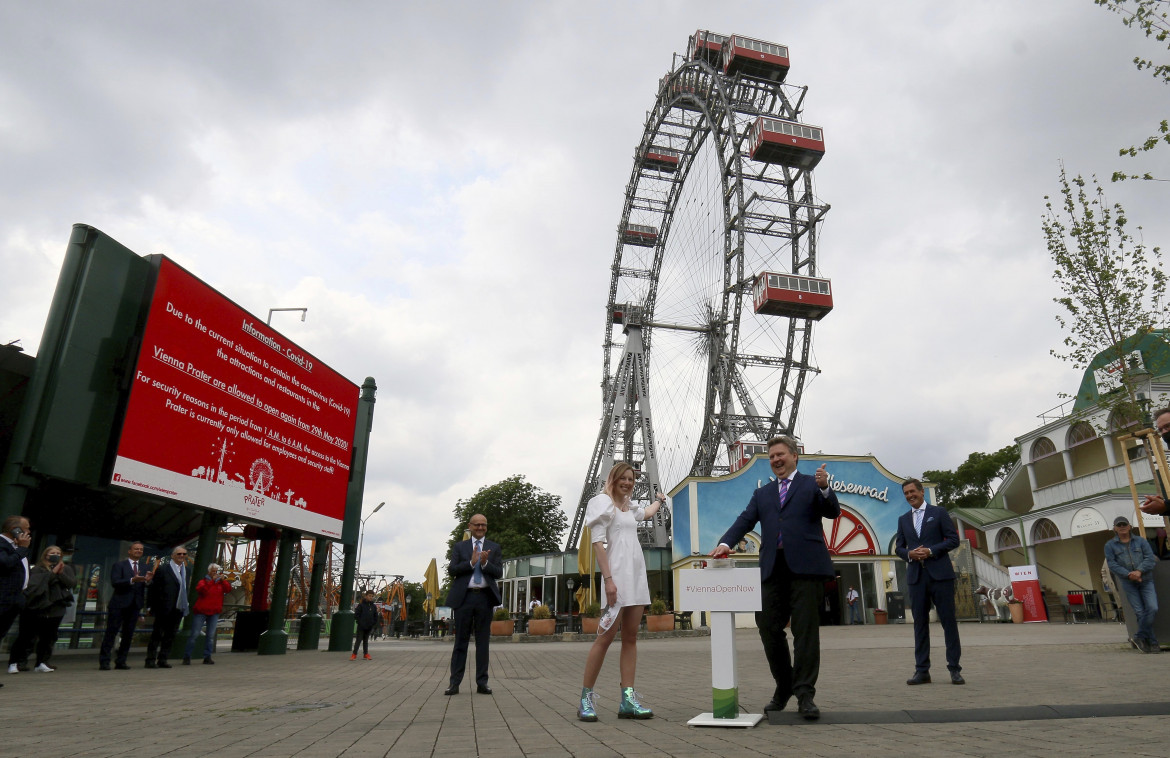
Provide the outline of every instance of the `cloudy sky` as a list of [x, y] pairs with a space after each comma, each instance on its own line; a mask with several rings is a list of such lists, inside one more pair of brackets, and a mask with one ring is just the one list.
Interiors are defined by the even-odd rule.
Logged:
[[[379, 386], [365, 510], [388, 503], [367, 525], [363, 566], [420, 580], [429, 558], [442, 556], [455, 501], [516, 472], [575, 506], [599, 424], [603, 313], [623, 193], [658, 81], [697, 27], [788, 44], [793, 62], [788, 82], [809, 86], [803, 119], [824, 127], [828, 152], [815, 173], [817, 195], [832, 207], [822, 228], [818, 269], [833, 280], [836, 310], [815, 329], [815, 358], [823, 373], [807, 385], [799, 430], [809, 451], [874, 455], [899, 476], [958, 465], [970, 452], [1007, 445], [1079, 382], [1080, 374], [1048, 354], [1059, 342], [1051, 271], [1039, 226], [1045, 195], [1056, 191], [1060, 161], [1074, 174], [1107, 176], [1128, 166], [1170, 176], [1164, 151], [1139, 162], [1117, 159], [1117, 148], [1139, 142], [1170, 114], [1170, 90], [1132, 67], [1135, 54], [1166, 59], [1166, 52], [1087, 0], [957, 3], [909, 0], [818, 3], [282, 2], [7, 3], [0, 7], [0, 343], [18, 339], [34, 355], [72, 223], [90, 223], [140, 254], [165, 253], [256, 315], [275, 307], [308, 307], [308, 319], [279, 313], [272, 324], [357, 383], [372, 375]], [[1170, 244], [1169, 182], [1106, 185], [1152, 244]]]

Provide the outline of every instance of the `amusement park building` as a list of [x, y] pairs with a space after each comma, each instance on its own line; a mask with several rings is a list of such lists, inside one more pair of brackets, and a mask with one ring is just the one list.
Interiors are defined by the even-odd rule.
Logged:
[[[1040, 424], [1016, 438], [1021, 461], [1007, 474], [987, 508], [956, 509], [952, 514], [983, 532], [985, 548], [1000, 565], [1037, 565], [1041, 584], [1063, 598], [1069, 591], [1090, 590], [1103, 591], [1100, 572], [1104, 557], [1104, 544], [1113, 536], [1112, 523], [1116, 516], [1125, 516], [1136, 524], [1139, 514], [1147, 531], [1163, 528], [1163, 517], [1135, 513], [1126, 458], [1139, 496], [1156, 492], [1150, 463], [1144, 447], [1133, 442], [1123, 444], [1118, 437], [1141, 426], [1151, 426], [1149, 418], [1140, 423], [1109, 413], [1098, 404], [1097, 378], [1109, 370], [1112, 357], [1102, 354], [1086, 369], [1075, 401], [1040, 416]], [[1148, 410], [1170, 405], [1170, 350], [1166, 342], [1167, 332], [1155, 331], [1131, 339], [1125, 347], [1139, 398], [1146, 398]]]

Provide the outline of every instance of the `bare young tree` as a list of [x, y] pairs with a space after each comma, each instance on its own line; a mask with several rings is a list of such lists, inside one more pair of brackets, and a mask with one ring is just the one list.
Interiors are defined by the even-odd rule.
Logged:
[[1140, 238], [1141, 227], [1137, 227], [1138, 240], [1128, 232], [1128, 219], [1120, 203], [1110, 204], [1094, 176], [1090, 185], [1079, 175], [1069, 180], [1062, 164], [1060, 174], [1060, 200], [1056, 203], [1047, 195], [1042, 227], [1055, 269], [1053, 275], [1063, 294], [1053, 300], [1062, 307], [1056, 318], [1065, 333], [1064, 350], [1051, 350], [1052, 354], [1084, 371], [1100, 354], [1107, 354], [1114, 369], [1097, 387], [1099, 405], [1106, 410], [1123, 414], [1126, 419], [1141, 418], [1128, 355], [1143, 336], [1160, 322], [1167, 275], [1162, 271], [1160, 247], [1148, 248]]

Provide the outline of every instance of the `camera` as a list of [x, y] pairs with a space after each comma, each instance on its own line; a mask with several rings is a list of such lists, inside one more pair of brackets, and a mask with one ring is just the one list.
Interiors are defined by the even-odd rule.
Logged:
[[61, 556], [56, 554], [48, 556], [47, 560], [50, 565], [55, 565], [60, 562]]

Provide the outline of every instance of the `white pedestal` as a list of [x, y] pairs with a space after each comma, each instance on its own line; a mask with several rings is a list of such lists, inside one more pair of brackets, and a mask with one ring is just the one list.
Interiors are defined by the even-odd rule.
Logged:
[[763, 714], [747, 714], [739, 713], [735, 639], [735, 612], [760, 610], [758, 569], [719, 568], [714, 570], [685, 570], [680, 573], [680, 607], [689, 610], [705, 609], [709, 611], [712, 677], [713, 710], [698, 715], [687, 722], [691, 726], [735, 727], [754, 727], [764, 719]]

